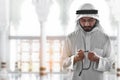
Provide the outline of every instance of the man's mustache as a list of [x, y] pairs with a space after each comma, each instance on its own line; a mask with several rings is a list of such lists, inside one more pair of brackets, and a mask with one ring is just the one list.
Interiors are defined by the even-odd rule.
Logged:
[[82, 28], [87, 29], [91, 29], [93, 27], [89, 26], [85, 26]]

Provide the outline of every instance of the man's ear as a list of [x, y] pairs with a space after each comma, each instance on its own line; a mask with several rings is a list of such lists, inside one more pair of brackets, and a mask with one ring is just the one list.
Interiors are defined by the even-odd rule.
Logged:
[[96, 26], [97, 26], [99, 22], [100, 21], [96, 19], [95, 27]]

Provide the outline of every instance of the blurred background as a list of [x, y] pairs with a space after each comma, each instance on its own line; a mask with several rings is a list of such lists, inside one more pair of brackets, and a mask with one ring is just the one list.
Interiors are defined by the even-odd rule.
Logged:
[[105, 72], [105, 80], [120, 80], [120, 52], [120, 14], [120, 4], [119, 6], [120, 2], [119, 0], [0, 0], [0, 80], [57, 80], [70, 80], [70, 74], [67, 74], [67, 72], [62, 70], [62, 63], [61, 65], [62, 60], [60, 59], [62, 52], [63, 45], [65, 37], [65, 36], [74, 31], [75, 27], [76, 10], [83, 4], [87, 2], [87, 3], [91, 3], [99, 10], [99, 14], [100, 22], [103, 28], [105, 33], [109, 35], [111, 40], [112, 46], [112, 51], [113, 57], [116, 61], [113, 69], [109, 72]]

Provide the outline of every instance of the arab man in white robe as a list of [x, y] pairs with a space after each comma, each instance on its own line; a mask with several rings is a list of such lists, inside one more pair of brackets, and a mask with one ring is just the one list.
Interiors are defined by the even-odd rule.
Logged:
[[103, 75], [103, 74], [105, 71], [109, 71], [112, 67], [113, 62], [110, 57], [111, 53], [111, 45], [110, 40], [107, 34], [104, 33], [99, 22], [98, 10], [96, 10], [92, 4], [86, 3], [78, 10], [76, 12], [77, 17], [76, 22], [76, 30], [70, 34], [66, 37], [64, 46], [62, 58], [63, 62], [63, 69], [68, 69], [72, 71], [74, 73], [70, 76], [72, 76], [72, 80], [104, 80]]

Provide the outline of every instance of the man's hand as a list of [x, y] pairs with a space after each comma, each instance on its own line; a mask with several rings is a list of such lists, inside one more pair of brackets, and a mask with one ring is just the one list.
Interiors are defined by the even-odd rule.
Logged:
[[74, 63], [79, 62], [77, 61], [82, 61], [83, 60], [85, 56], [84, 55], [84, 51], [83, 50], [79, 50], [77, 53], [77, 54], [74, 58]]
[[94, 54], [96, 53], [92, 52], [88, 52], [88, 59], [91, 61], [95, 62], [99, 62], [99, 57]]

